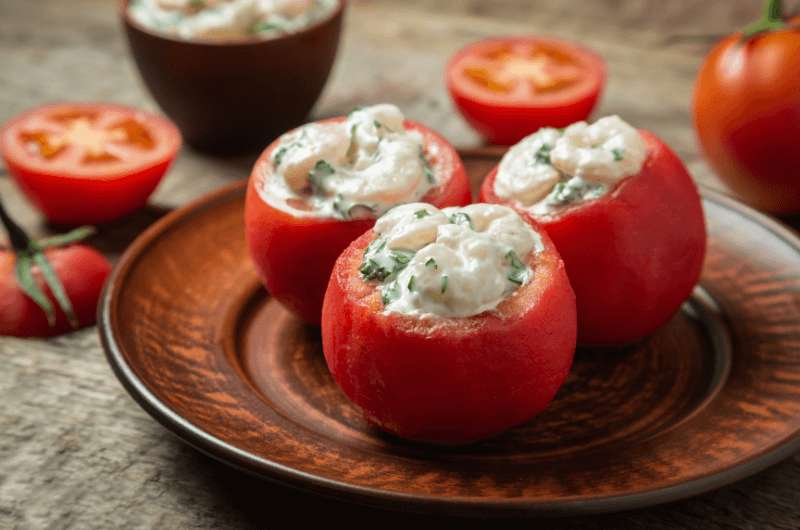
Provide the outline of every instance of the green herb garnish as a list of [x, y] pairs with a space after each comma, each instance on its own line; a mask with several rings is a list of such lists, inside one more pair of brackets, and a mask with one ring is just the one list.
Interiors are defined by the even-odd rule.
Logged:
[[413, 251], [399, 250], [393, 250], [390, 255], [391, 259], [395, 262], [397, 267], [394, 272], [398, 272], [407, 266], [410, 261], [413, 257], [415, 253]]
[[423, 167], [424, 172], [427, 180], [429, 184], [435, 184], [435, 176], [429, 161], [425, 155], [424, 148], [420, 145], [419, 153], [419, 157]]
[[536, 153], [534, 157], [537, 164], [550, 164], [550, 156], [553, 146], [545, 144], [542, 144]]
[[520, 259], [514, 250], [510, 250], [506, 255], [506, 259], [508, 260], [512, 270], [507, 277], [508, 280], [518, 285], [522, 285], [527, 277], [527, 268], [523, 262]]
[[273, 156], [273, 166], [276, 170], [280, 166], [283, 159], [289, 148], [288, 146], [282, 146], [276, 150]]
[[620, 161], [623, 159], [624, 155], [624, 150], [620, 148], [613, 148], [612, 151], [614, 161]]
[[362, 106], [356, 106], [349, 112], [347, 116], [349, 117], [353, 115], [355, 113], [364, 109], [364, 107]]
[[382, 299], [383, 305], [388, 305], [395, 300], [401, 296], [400, 287], [396, 280], [390, 283], [385, 285], [381, 288]]
[[433, 268], [434, 272], [438, 270], [438, 265], [435, 259], [431, 257], [425, 262], [425, 266], [429, 268]]
[[282, 26], [274, 22], [269, 22], [265, 21], [254, 24], [252, 28], [252, 33], [256, 34], [259, 33], [271, 31], [279, 30], [283, 29]]
[[334, 167], [325, 160], [319, 160], [309, 173], [308, 178], [311, 185], [313, 195], [314, 194], [324, 194], [324, 179], [329, 176], [335, 173]]
[[409, 279], [407, 286], [409, 292], [413, 292], [415, 288], [415, 277], [413, 274]]
[[448, 286], [448, 277], [447, 275], [443, 275], [441, 281], [441, 287], [440, 291], [443, 295], [447, 290]]
[[427, 210], [423, 209], [421, 209], [416, 211], [415, 210], [414, 214], [417, 219], [420, 219], [429, 216], [430, 214]]
[[450, 223], [458, 225], [465, 225], [474, 231], [474, 226], [472, 222], [471, 218], [467, 213], [463, 212], [456, 212], [449, 217]]

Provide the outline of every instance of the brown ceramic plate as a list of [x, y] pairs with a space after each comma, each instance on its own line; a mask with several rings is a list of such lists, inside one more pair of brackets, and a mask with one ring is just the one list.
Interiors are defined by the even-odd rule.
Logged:
[[[425, 512], [500, 515], [606, 512], [645, 506], [688, 497], [746, 477], [795, 452], [800, 446], [800, 240], [778, 223], [710, 190], [703, 193], [711, 241], [700, 286], [681, 312], [646, 342], [620, 352], [578, 351], [572, 373], [551, 407], [531, 422], [491, 440], [461, 448], [440, 448], [407, 443], [373, 430], [335, 386], [324, 363], [318, 330], [301, 325], [262, 289], [249, 262], [243, 237], [244, 185], [234, 185], [171, 214], [146, 231], [127, 251], [113, 274], [101, 307], [100, 332], [110, 363], [126, 389], [156, 419], [199, 450], [249, 472], [304, 489], [352, 501]], [[474, 152], [464, 156], [473, 177], [481, 176], [497, 159]]]

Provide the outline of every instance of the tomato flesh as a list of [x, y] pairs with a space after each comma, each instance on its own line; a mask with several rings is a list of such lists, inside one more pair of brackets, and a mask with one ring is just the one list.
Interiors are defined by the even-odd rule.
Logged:
[[10, 173], [28, 197], [52, 222], [62, 224], [97, 223], [112, 220], [143, 206], [175, 157], [181, 142], [178, 130], [165, 119], [133, 109], [114, 105], [64, 103], [36, 108], [13, 119], [4, 127], [0, 147]]
[[534, 278], [501, 303], [496, 310], [465, 318], [425, 318], [385, 312], [379, 290], [373, 282], [364, 282], [359, 271], [365, 248], [376, 236], [371, 229], [351, 244], [336, 262], [325, 297], [322, 320], [322, 341], [325, 358], [332, 375], [349, 399], [362, 409], [367, 419], [386, 431], [407, 439], [444, 444], [460, 444], [490, 437], [528, 420], [546, 408], [567, 376], [572, 362], [576, 337], [575, 299], [562, 262], [550, 240], [543, 234], [545, 249], [528, 262], [534, 271]]
[[[316, 325], [320, 323], [322, 303], [332, 268], [339, 254], [356, 238], [374, 225], [375, 219], [340, 220], [330, 218], [298, 217], [267, 204], [259, 193], [271, 162], [272, 153], [279, 143], [277, 139], [262, 154], [255, 165], [248, 184], [245, 212], [246, 235], [251, 256], [264, 283], [271, 295], [306, 322]], [[439, 174], [440, 184], [421, 199], [438, 207], [459, 206], [471, 203], [471, 195], [465, 169], [455, 149], [439, 135], [418, 123], [406, 121], [406, 128], [416, 130], [422, 134], [426, 145], [436, 145], [439, 158], [433, 166], [446, 170], [448, 174]]]
[[[697, 188], [679, 158], [651, 132], [640, 131], [648, 146], [648, 157], [639, 173], [622, 180], [616, 189], [597, 199], [572, 207], [553, 217], [539, 217], [535, 219], [552, 239], [563, 259], [577, 299], [579, 343], [594, 346], [619, 346], [636, 342], [651, 334], [672, 316], [691, 293], [700, 276], [706, 245], [705, 221]], [[500, 199], [494, 192], [496, 168], [491, 171], [481, 188], [480, 199], [486, 202], [505, 203], [524, 212], [518, 204]]]
[[599, 98], [605, 79], [605, 66], [603, 60], [594, 53], [565, 41], [532, 37], [488, 40], [465, 47], [452, 58], [447, 68], [447, 85], [453, 100], [467, 121], [491, 142], [510, 145], [543, 126], [561, 127], [588, 117]]

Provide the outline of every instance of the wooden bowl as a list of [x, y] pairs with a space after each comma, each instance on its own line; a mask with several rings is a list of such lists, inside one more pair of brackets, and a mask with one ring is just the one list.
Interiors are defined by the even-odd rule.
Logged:
[[[166, 216], [138, 238], [121, 259], [109, 283], [100, 308], [100, 334], [111, 366], [124, 386], [145, 410], [191, 445], [220, 460], [263, 477], [345, 500], [410, 511], [488, 516], [594, 513], [636, 508], [686, 498], [748, 476], [800, 449], [800, 239], [772, 220], [718, 193], [702, 190], [710, 239], [701, 285], [679, 313], [647, 341], [620, 351], [577, 351], [573, 371], [549, 408], [531, 421], [494, 438], [465, 447], [447, 448], [408, 443], [372, 428], [332, 381], [321, 351], [319, 330], [302, 324], [264, 291], [248, 258], [243, 232], [244, 184], [236, 184]], [[498, 160], [468, 152], [462, 155], [475, 184]]]
[[163, 111], [178, 125], [187, 143], [200, 150], [223, 153], [246, 152], [262, 148], [278, 135], [304, 122], [323, 89], [336, 57], [345, 2], [341, 0], [334, 11], [326, 17], [299, 31], [274, 37], [231, 40], [186, 40], [159, 33], [134, 21], [128, 13], [128, 0], [121, 2], [121, 15], [133, 57], [146, 86]]

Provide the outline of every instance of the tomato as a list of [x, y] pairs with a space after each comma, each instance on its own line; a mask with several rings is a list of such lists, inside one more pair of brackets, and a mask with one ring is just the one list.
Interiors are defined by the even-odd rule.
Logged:
[[[565, 263], [569, 278], [576, 295], [578, 315], [578, 343], [597, 346], [616, 346], [630, 344], [648, 336], [669, 319], [691, 293], [700, 276], [706, 245], [705, 221], [698, 191], [682, 162], [666, 144], [647, 131], [640, 131], [648, 147], [648, 156], [640, 172], [621, 181], [614, 190], [597, 199], [570, 207], [551, 217], [536, 217], [538, 224], [547, 231]], [[497, 166], [488, 175], [481, 188], [480, 200], [520, 207], [501, 199], [493, 192]]]
[[[263, 153], [255, 164], [248, 186], [245, 213], [246, 234], [251, 256], [270, 294], [309, 324], [319, 324], [323, 298], [330, 274], [337, 257], [352, 241], [374, 225], [375, 219], [342, 220], [330, 218], [297, 217], [269, 205], [261, 197], [258, 190], [264, 186], [264, 178], [271, 165], [271, 153], [279, 143], [277, 139]], [[437, 146], [438, 159], [431, 161], [441, 180], [440, 185], [430, 191], [422, 200], [440, 207], [465, 205], [471, 202], [471, 195], [465, 170], [457, 152], [445, 139], [423, 125], [406, 120], [406, 128], [419, 131], [423, 136], [425, 144]]]
[[597, 54], [575, 44], [557, 39], [537, 37], [518, 37], [483, 40], [461, 49], [450, 61], [446, 69], [446, 83], [452, 99], [466, 120], [491, 143], [510, 145], [544, 126], [562, 127], [587, 118], [596, 104], [605, 83], [606, 69], [604, 60]]
[[324, 300], [322, 320], [322, 341], [325, 358], [332, 375], [349, 399], [362, 409], [367, 419], [386, 431], [411, 440], [449, 444], [464, 443], [492, 436], [530, 419], [547, 406], [567, 376], [573, 359], [576, 336], [575, 299], [562, 261], [546, 234], [542, 234], [544, 250], [530, 258], [528, 264], [534, 271], [533, 279], [500, 303], [496, 310], [465, 318], [425, 318], [395, 313], [385, 313], [379, 290], [374, 283], [366, 283], [359, 272], [365, 249], [375, 236], [371, 229], [353, 242], [336, 262]]
[[[797, 148], [797, 141], [800, 136], [800, 18], [784, 25], [778, 12], [769, 13], [750, 31], [730, 35], [715, 46], [701, 67], [694, 90], [693, 110], [695, 127], [706, 158], [720, 178], [738, 195], [755, 207], [775, 213], [800, 213], [800, 152]], [[778, 6], [776, 2], [768, 2], [768, 8]], [[758, 32], [748, 37], [753, 30]]]
[[181, 144], [180, 132], [168, 120], [143, 111], [117, 105], [93, 103], [60, 103], [35, 108], [10, 120], [0, 134], [0, 150], [10, 173], [26, 195], [52, 223], [63, 224], [99, 223], [116, 219], [143, 206], [174, 159]]

